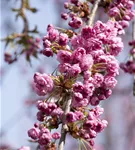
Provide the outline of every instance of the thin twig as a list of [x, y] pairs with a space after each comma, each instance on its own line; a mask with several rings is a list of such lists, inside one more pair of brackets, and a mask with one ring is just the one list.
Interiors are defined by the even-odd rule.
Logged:
[[68, 129], [66, 122], [65, 124], [66, 119], [66, 115], [69, 111], [70, 113], [71, 104], [72, 100], [69, 95], [68, 97], [67, 95], [66, 99], [66, 103], [65, 107], [64, 114], [62, 122], [63, 122], [62, 125], [61, 132], [61, 136], [58, 147], [58, 150], [64, 150], [64, 147], [66, 136]]
[[92, 24], [93, 24], [96, 13], [97, 10], [100, 2], [102, 1], [100, 0], [95, 0], [95, 1], [92, 8], [89, 18], [88, 25], [92, 26]]
[[29, 28], [29, 26], [27, 18], [24, 12], [26, 0], [21, 0], [21, 11], [23, 22], [24, 22], [24, 26], [23, 33], [27, 33]]
[[[132, 33], [133, 31], [132, 36], [133, 40], [135, 40], [135, 17], [132, 24]], [[133, 84], [133, 94], [135, 97], [135, 74], [134, 72], [133, 79], [134, 79]], [[132, 55], [133, 59], [133, 60], [135, 64], [135, 54]]]

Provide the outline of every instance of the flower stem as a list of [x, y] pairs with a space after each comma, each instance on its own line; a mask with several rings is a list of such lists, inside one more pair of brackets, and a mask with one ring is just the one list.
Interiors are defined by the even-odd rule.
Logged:
[[[133, 31], [132, 37], [134, 41], [135, 39], [135, 18], [134, 18], [132, 26], [132, 31], [133, 29], [132, 33]], [[133, 81], [134, 79], [133, 84], [133, 94], [135, 97], [135, 74], [134, 72]], [[135, 54], [132, 55], [133, 59], [133, 60], [135, 64]]]
[[64, 112], [62, 123], [61, 134], [61, 136], [58, 147], [58, 150], [64, 150], [64, 147], [66, 136], [68, 129], [66, 122], [65, 124], [66, 119], [66, 115], [69, 111], [70, 113], [71, 104], [72, 100], [68, 95], [66, 98], [66, 103], [65, 107]]
[[95, 0], [95, 1], [92, 8], [91, 13], [89, 17], [88, 25], [92, 26], [92, 24], [93, 24], [96, 13], [96, 12], [98, 8], [98, 6], [101, 1], [102, 0]]

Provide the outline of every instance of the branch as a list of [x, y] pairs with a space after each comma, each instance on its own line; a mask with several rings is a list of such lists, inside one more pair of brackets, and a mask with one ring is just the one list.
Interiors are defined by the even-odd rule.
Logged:
[[26, 4], [25, 0], [21, 0], [21, 12], [22, 16], [21, 16], [23, 20], [24, 24], [24, 26], [23, 33], [27, 33], [29, 28], [28, 21], [26, 16], [24, 12], [25, 6], [25, 2]]
[[[61, 132], [61, 136], [58, 147], [58, 150], [64, 150], [64, 146], [67, 132], [68, 130], [68, 128], [65, 122], [66, 118], [66, 115], [70, 110], [72, 100], [68, 95], [67, 97], [67, 102], [65, 107], [64, 114], [62, 122], [63, 122], [62, 125]], [[96, 12], [98, 8], [98, 6], [101, 1], [102, 0], [96, 0], [94, 4], [93, 5], [90, 16], [89, 17], [88, 25], [89, 23], [90, 27], [93, 23], [96, 13]]]
[[[132, 36], [133, 40], [135, 40], [135, 17], [132, 24], [132, 33], [133, 31]], [[134, 79], [133, 84], [133, 94], [135, 97], [135, 72], [133, 78]], [[133, 60], [135, 64], [135, 54], [132, 55], [133, 59]]]
[[133, 32], [132, 37], [134, 41], [135, 39], [135, 18], [134, 18], [132, 26], [133, 26], [133, 30], [132, 28]]
[[88, 25], [92, 26], [92, 24], [93, 24], [96, 13], [96, 12], [98, 8], [98, 6], [101, 1], [102, 0], [95, 0], [95, 1], [92, 8], [90, 16], [89, 15]]
[[63, 122], [62, 125], [61, 132], [61, 136], [58, 147], [58, 150], [64, 150], [64, 147], [66, 136], [68, 129], [68, 128], [65, 122], [66, 120], [66, 115], [69, 111], [70, 113], [71, 104], [72, 100], [68, 95], [66, 99], [67, 99], [67, 100], [64, 112], [64, 114], [62, 122]]

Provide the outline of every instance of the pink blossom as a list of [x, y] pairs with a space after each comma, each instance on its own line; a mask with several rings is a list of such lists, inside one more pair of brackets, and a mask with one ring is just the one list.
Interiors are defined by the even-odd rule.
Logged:
[[82, 107], [86, 107], [87, 106], [89, 102], [87, 98], [84, 98], [80, 101], [75, 100], [77, 99], [73, 99], [72, 106], [75, 108]]
[[102, 107], [98, 106], [97, 105], [94, 109], [94, 113], [96, 117], [99, 117], [102, 113], [103, 115], [104, 109]]
[[59, 41], [58, 42], [61, 46], [65, 46], [68, 42], [68, 35], [63, 33], [62, 32], [59, 36]]
[[125, 20], [121, 20], [123, 21], [119, 21], [120, 25], [124, 28], [127, 28], [129, 26], [129, 22]]
[[44, 102], [39, 100], [38, 102], [37, 100], [37, 108], [42, 111], [43, 111], [48, 108], [48, 104]]
[[96, 73], [93, 77], [93, 83], [96, 88], [100, 87], [103, 82], [104, 78], [102, 74]]
[[53, 30], [54, 28], [55, 27], [51, 24], [50, 23], [47, 27], [47, 31]]
[[81, 35], [84, 39], [89, 39], [92, 35], [93, 37], [94, 33], [92, 27], [88, 26], [84, 27], [86, 28], [82, 28]]
[[114, 77], [110, 76], [106, 76], [104, 79], [104, 86], [107, 88], [111, 88], [111, 89], [115, 87], [117, 83], [117, 81]]
[[84, 86], [83, 93], [84, 98], [85, 97], [92, 96], [95, 89], [94, 85], [91, 83], [86, 82]]
[[38, 144], [39, 143], [41, 145], [46, 145], [51, 142], [52, 137], [50, 133], [43, 133], [41, 132], [39, 136]]
[[106, 126], [107, 128], [108, 122], [106, 120], [102, 120], [101, 122], [100, 120], [95, 128], [96, 133], [97, 132], [101, 132]]
[[69, 23], [69, 27], [70, 26], [73, 28], [77, 29], [81, 27], [83, 23], [81, 19], [82, 18], [77, 17], [73, 17], [71, 21], [69, 21], [68, 25]]
[[57, 60], [61, 63], [69, 63], [71, 59], [71, 55], [72, 55], [70, 52], [62, 50], [59, 50], [57, 54]]
[[37, 120], [42, 121], [44, 121], [45, 115], [45, 113], [41, 111], [37, 112]]
[[105, 91], [105, 94], [106, 98], [110, 97], [112, 93], [112, 91], [113, 90], [109, 89]]
[[74, 64], [74, 65], [70, 67], [68, 71], [69, 75], [74, 77], [78, 75], [80, 72], [81, 74], [81, 67], [80, 69], [79, 64]]
[[77, 4], [79, 0], [69, 0], [72, 2], [70, 3]]
[[120, 14], [120, 10], [116, 7], [114, 7], [109, 10], [109, 15], [112, 17], [116, 17]]
[[51, 48], [46, 48], [42, 51], [43, 55], [44, 55], [48, 57], [53, 56], [53, 52]]
[[78, 102], [82, 100], [83, 99], [83, 95], [81, 93], [77, 92], [75, 92], [73, 96], [73, 99]]
[[118, 62], [114, 56], [109, 55], [106, 57], [107, 63], [107, 70], [109, 74], [113, 74], [115, 76], [119, 74], [119, 67]]
[[89, 54], [84, 56], [83, 55], [82, 61], [81, 59], [80, 66], [82, 71], [86, 71], [90, 69], [91, 69], [91, 68], [93, 64], [93, 59], [91, 55]]
[[71, 44], [74, 49], [76, 49], [80, 47], [82, 47], [83, 42], [83, 38], [79, 35], [75, 36], [77, 35], [74, 35], [71, 40]]
[[121, 38], [117, 37], [113, 38], [112, 38], [108, 41], [110, 41], [110, 48], [109, 53], [112, 55], [116, 56], [122, 51], [123, 47], [123, 41], [122, 43]]
[[63, 111], [61, 108], [57, 108], [53, 110], [51, 114], [51, 116], [60, 116], [61, 117], [64, 112]]
[[69, 6], [69, 3], [68, 2], [64, 2], [64, 7], [66, 10]]
[[43, 44], [44, 48], [49, 48], [51, 46], [51, 42], [47, 39], [44, 39], [43, 37]]
[[77, 120], [81, 120], [84, 116], [84, 114], [80, 111], [75, 111], [76, 116]]
[[82, 57], [86, 55], [86, 50], [84, 48], [78, 47], [80, 48], [75, 49], [72, 54], [72, 59], [74, 63], [77, 63], [82, 61]]
[[99, 98], [96, 96], [92, 96], [94, 97], [91, 97], [89, 102], [90, 102], [91, 105], [95, 106], [99, 104]]
[[33, 127], [33, 129], [32, 127], [29, 131], [28, 129], [28, 136], [35, 140], [38, 138], [39, 134], [39, 129]]
[[58, 30], [57, 30], [53, 28], [51, 28], [48, 33], [49, 35], [49, 40], [51, 41], [55, 41], [57, 38], [59, 34]]
[[61, 134], [57, 132], [56, 132], [52, 134], [52, 138], [56, 140], [60, 138], [61, 136]]
[[94, 138], [98, 135], [97, 134], [94, 130], [90, 130], [89, 134], [90, 136], [90, 138]]
[[67, 73], [71, 67], [72, 66], [68, 63], [62, 63], [64, 64], [59, 64], [58, 68], [61, 73]]
[[134, 4], [133, 1], [129, 0], [126, 2], [126, 6], [129, 10], [130, 9], [132, 8]]
[[30, 150], [30, 147], [26, 146], [22, 146], [22, 147], [17, 150]]
[[93, 80], [93, 78], [91, 78], [91, 73], [88, 69], [88, 71], [85, 71], [84, 74], [84, 80], [86, 80], [86, 81], [90, 79]]
[[67, 20], [69, 16], [68, 15], [67, 13], [61, 13], [61, 18], [65, 20]]
[[84, 85], [80, 82], [79, 81], [74, 84], [73, 85], [73, 91], [76, 92], [82, 92], [84, 88]]
[[71, 112], [70, 112], [66, 114], [66, 121], [69, 122], [75, 122], [77, 120], [76, 115], [75, 113]]
[[[44, 73], [45, 74], [35, 73], [34, 78], [34, 82], [36, 83], [35, 87], [36, 85], [37, 92], [40, 92], [40, 90], [42, 95], [43, 92], [44, 96], [47, 92], [51, 92], [53, 88], [53, 81], [50, 76]], [[37, 93], [39, 94], [40, 94], [40, 93]]]

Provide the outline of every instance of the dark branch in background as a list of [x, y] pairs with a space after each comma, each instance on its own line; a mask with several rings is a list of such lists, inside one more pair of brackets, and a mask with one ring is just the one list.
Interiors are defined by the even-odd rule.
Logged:
[[[135, 40], [135, 17], [132, 24], [132, 33], [133, 31], [132, 36], [133, 40]], [[135, 73], [133, 77], [134, 78], [133, 87], [133, 93], [135, 97]], [[135, 64], [135, 54], [132, 55], [133, 59], [133, 60]]]
[[29, 32], [31, 32], [33, 31], [30, 31], [29, 26], [28, 18], [27, 17], [25, 13], [25, 10], [28, 10], [34, 13], [38, 12], [37, 11], [37, 9], [36, 8], [32, 8], [30, 5], [29, 0], [21, 0], [21, 5], [19, 9], [13, 8], [12, 11], [17, 12], [16, 19], [18, 19], [18, 17], [21, 17], [24, 23], [24, 28], [22, 32], [22, 36], [26, 36]]
[[26, 59], [30, 64], [30, 57], [32, 56], [36, 58], [38, 58], [39, 51], [38, 51], [40, 46], [39, 45], [40, 39], [34, 37], [33, 34], [35, 34], [39, 33], [37, 29], [37, 26], [35, 26], [35, 28], [31, 30], [29, 27], [29, 24], [28, 19], [26, 15], [25, 11], [29, 11], [33, 13], [36, 13], [37, 11], [37, 9], [30, 6], [30, 4], [29, 0], [21, 0], [20, 3], [20, 8], [13, 8], [12, 11], [16, 13], [16, 19], [21, 18], [23, 21], [24, 26], [21, 33], [13, 33], [1, 40], [5, 42], [5, 47], [9, 45], [11, 43], [15, 45], [17, 47], [15, 48], [14, 48], [12, 53], [6, 52], [5, 53], [5, 61], [9, 63], [10, 64], [16, 61], [20, 55], [25, 54]]
[[21, 0], [22, 5], [21, 3], [21, 9], [20, 10], [21, 16], [24, 22], [24, 26], [23, 33], [26, 33], [26, 35], [29, 29], [28, 21], [26, 16], [24, 12], [25, 10], [25, 0]]

